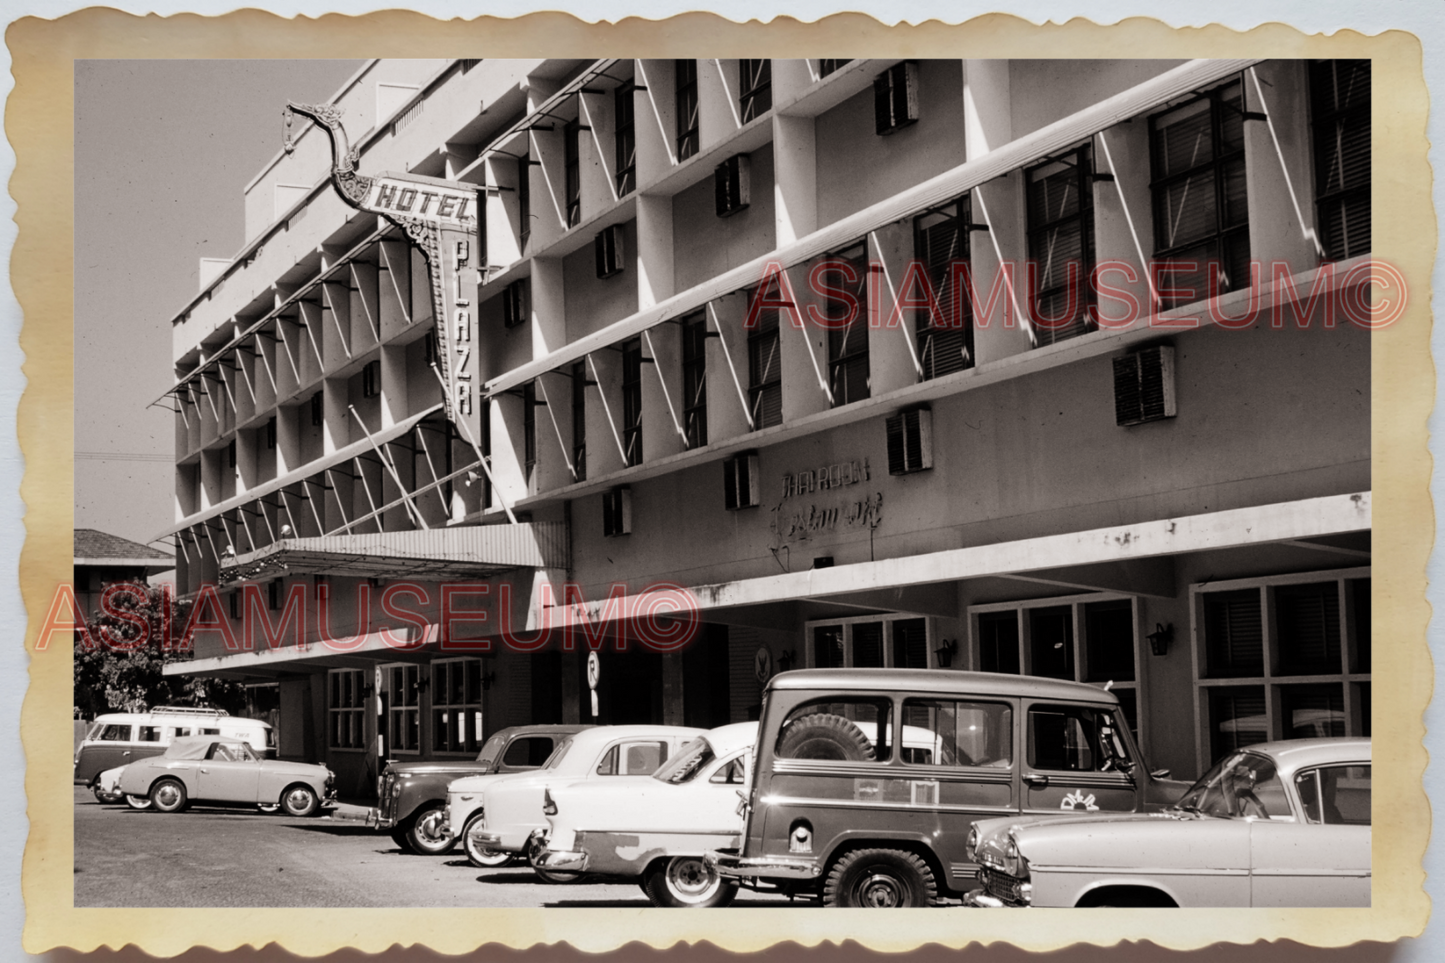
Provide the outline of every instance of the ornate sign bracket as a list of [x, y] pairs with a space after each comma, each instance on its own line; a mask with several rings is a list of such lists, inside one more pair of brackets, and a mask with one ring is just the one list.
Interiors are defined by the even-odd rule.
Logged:
[[290, 131], [293, 113], [310, 118], [329, 135], [332, 159], [331, 179], [339, 195], [353, 208], [381, 215], [404, 231], [426, 259], [436, 322], [437, 364], [445, 387], [444, 412], [453, 423], [467, 418], [472, 438], [481, 438], [472, 353], [474, 339], [474, 310], [462, 284], [462, 271], [471, 265], [480, 212], [479, 185], [407, 173], [384, 172], [368, 177], [358, 172], [359, 151], [350, 145], [340, 118], [344, 110], [336, 104], [313, 105], [290, 102], [285, 112], [286, 127], [285, 148], [288, 153], [295, 149]]

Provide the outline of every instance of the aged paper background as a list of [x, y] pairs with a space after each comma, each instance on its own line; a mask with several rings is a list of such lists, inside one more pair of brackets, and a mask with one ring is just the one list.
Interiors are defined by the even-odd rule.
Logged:
[[[1228, 941], [1289, 938], [1325, 947], [1420, 933], [1429, 912], [1420, 863], [1428, 836], [1429, 808], [1419, 780], [1427, 758], [1420, 741], [1433, 672], [1426, 644], [1425, 568], [1433, 529], [1425, 425], [1433, 400], [1434, 373], [1429, 356], [1429, 282], [1436, 237], [1425, 136], [1427, 102], [1418, 40], [1398, 31], [1370, 38], [1346, 31], [1321, 39], [1276, 24], [1241, 33], [1222, 28], [1175, 30], [1141, 19], [1106, 28], [1080, 21], [1038, 28], [1006, 15], [981, 18], [960, 26], [882, 27], [864, 16], [840, 15], [815, 24], [740, 25], [700, 13], [657, 23], [631, 19], [614, 26], [590, 26], [564, 14], [445, 23], [405, 12], [291, 21], [252, 11], [212, 19], [190, 15], [138, 18], [110, 10], [89, 10], [53, 21], [19, 20], [7, 32], [17, 86], [6, 111], [6, 129], [18, 157], [10, 191], [20, 205], [11, 281], [25, 313], [26, 391], [19, 413], [19, 435], [28, 470], [22, 487], [29, 537], [21, 555], [22, 594], [29, 614], [30, 688], [22, 715], [30, 834], [23, 867], [27, 950], [135, 943], [152, 954], [172, 954], [196, 944], [220, 948], [275, 942], [304, 955], [350, 946], [373, 953], [395, 943], [422, 943], [446, 954], [466, 951], [485, 941], [520, 946], [564, 940], [585, 951], [601, 951], [639, 940], [658, 946], [704, 939], [733, 950], [753, 950], [787, 939], [807, 945], [850, 938], [880, 951], [1001, 940], [1034, 949], [1129, 938], [1181, 949]], [[70, 651], [60, 641], [36, 653], [37, 628], [56, 586], [71, 576], [72, 484], [72, 77], [75, 58], [558, 56], [805, 56], [862, 50], [896, 56], [985, 58], [1115, 56], [1206, 57], [1369, 57], [1374, 60], [1375, 256], [1398, 267], [1410, 283], [1411, 306], [1400, 321], [1373, 336], [1375, 541], [1376, 634], [1393, 642], [1378, 648], [1376, 673], [1387, 697], [1375, 700], [1380, 793], [1375, 795], [1373, 909], [1365, 910], [972, 913], [845, 914], [815, 909], [680, 914], [654, 910], [319, 910], [77, 909], [73, 907], [68, 725], [71, 699]]]

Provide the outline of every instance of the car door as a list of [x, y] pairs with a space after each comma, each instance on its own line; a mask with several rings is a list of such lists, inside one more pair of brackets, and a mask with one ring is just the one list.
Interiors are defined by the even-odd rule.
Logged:
[[1371, 905], [1370, 768], [1369, 764], [1314, 767], [1294, 776], [1294, 795], [1299, 811], [1292, 822], [1261, 818], [1253, 821], [1251, 839], [1253, 906], [1284, 907], [1339, 907]]
[[1113, 735], [1116, 721], [1110, 707], [1038, 701], [1030, 701], [1025, 709], [1023, 766], [1022, 771], [1023, 812], [1035, 814], [1069, 812], [1116, 811], [1129, 812], [1138, 808], [1138, 789], [1132, 776], [1121, 768], [1133, 761], [1122, 757], [1124, 743]]
[[949, 867], [950, 886], [956, 888], [972, 878], [978, 869], [965, 845], [974, 820], [1017, 813], [1015, 703], [1001, 698], [906, 696], [902, 706], [901, 756], [898, 775], [904, 778], [906, 791], [898, 793], [900, 825], [929, 840], [942, 861]]
[[97, 774], [109, 769], [126, 765], [135, 760], [133, 753], [136, 747], [134, 737], [134, 727], [127, 723], [108, 723], [81, 749], [76, 769], [76, 778], [82, 782], [87, 782]]
[[253, 803], [257, 801], [260, 767], [254, 756], [241, 745], [215, 744], [206, 759], [200, 762], [197, 771], [197, 798], [216, 801]]

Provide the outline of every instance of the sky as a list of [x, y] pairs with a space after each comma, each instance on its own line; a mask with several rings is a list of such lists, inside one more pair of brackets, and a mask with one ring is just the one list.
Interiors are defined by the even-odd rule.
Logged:
[[232, 258], [243, 246], [243, 188], [282, 146], [285, 101], [327, 102], [364, 61], [89, 60], [75, 64], [75, 528], [93, 528], [146, 544], [174, 521], [174, 414], [151, 404], [173, 384], [170, 321], [199, 290], [198, 262], [201, 257]]

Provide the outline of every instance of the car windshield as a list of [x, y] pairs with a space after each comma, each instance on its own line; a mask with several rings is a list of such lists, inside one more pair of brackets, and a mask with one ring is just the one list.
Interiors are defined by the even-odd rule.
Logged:
[[653, 774], [653, 778], [671, 784], [682, 784], [692, 780], [716, 757], [712, 748], [706, 739], [699, 737], [683, 747], [676, 756]]
[[485, 742], [478, 755], [476, 761], [489, 769], [497, 757], [506, 741], [505, 733], [496, 733]]
[[555, 769], [562, 761], [567, 754], [573, 744], [573, 736], [568, 736], [560, 741], [555, 749], [542, 766], [541, 768], [545, 770]]
[[1176, 809], [1222, 818], [1289, 818], [1291, 814], [1274, 762], [1266, 757], [1251, 752], [1238, 752], [1222, 758], [1184, 794], [1175, 805]]

